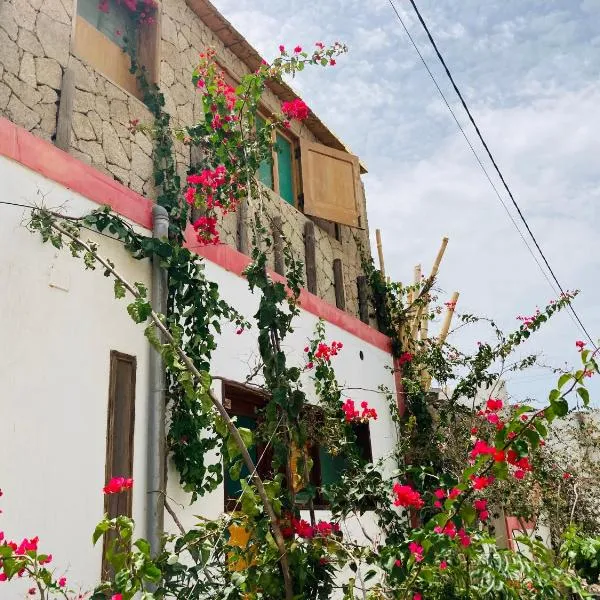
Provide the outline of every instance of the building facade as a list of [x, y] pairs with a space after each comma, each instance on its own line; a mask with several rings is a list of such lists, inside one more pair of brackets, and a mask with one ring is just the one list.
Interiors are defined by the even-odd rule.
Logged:
[[[131, 322], [123, 303], [115, 300], [111, 282], [64, 252], [43, 244], [25, 228], [31, 206], [43, 204], [75, 217], [107, 204], [142, 234], [152, 236], [155, 193], [152, 175], [153, 140], [143, 132], [130, 132], [130, 121], [151, 122], [152, 118], [127, 72], [127, 58], [119, 46], [118, 28], [127, 26], [127, 15], [116, 10], [103, 19], [95, 0], [5, 0], [0, 6], [0, 275], [0, 327], [3, 353], [0, 363], [0, 435], [4, 448], [0, 469], [2, 528], [8, 537], [40, 535], [40, 547], [52, 553], [57, 573], [66, 575], [72, 589], [90, 590], [101, 578], [103, 548], [91, 546], [91, 532], [106, 510], [130, 513], [138, 524], [137, 535], [145, 537], [153, 492], [148, 475], [153, 457], [148, 425], [155, 390], [150, 365], [153, 353], [140, 327]], [[390, 340], [371, 326], [368, 306], [359, 298], [357, 278], [361, 277], [361, 249], [369, 253], [365, 197], [359, 177], [365, 168], [313, 113], [305, 122], [293, 124], [290, 132], [282, 132], [269, 176], [260, 177], [269, 192], [269, 207], [298, 256], [307, 262], [307, 287], [300, 296], [301, 313], [285, 346], [289, 360], [304, 363], [303, 350], [319, 319], [324, 319], [328, 338], [343, 342], [344, 350], [334, 366], [343, 388], [361, 388], [360, 398], [378, 411], [379, 419], [370, 423], [363, 441], [373, 461], [387, 457], [396, 444], [396, 432], [385, 397], [376, 391], [380, 385], [396, 392]], [[166, 0], [159, 5], [157, 19], [139, 33], [140, 56], [162, 91], [174, 126], [189, 125], [200, 118], [200, 100], [190, 81], [199, 53], [208, 46], [215, 48], [219, 62], [234, 81], [256, 67], [261, 58], [207, 0]], [[250, 319], [256, 311], [259, 296], [251, 293], [242, 274], [250, 259], [244, 254], [237, 214], [220, 222], [222, 245], [200, 246], [190, 237], [187, 245], [204, 261], [207, 277], [218, 284], [221, 296]], [[223, 326], [211, 364], [215, 393], [234, 415], [256, 400], [244, 383], [257, 360], [257, 337], [252, 329], [238, 336], [233, 326]], [[213, 519], [229, 509], [227, 484], [191, 504], [191, 496], [180, 487], [178, 473], [168, 461], [166, 492], [182, 524], [192, 527], [198, 514]], [[152, 291], [152, 270], [150, 262], [133, 260], [118, 241], [89, 231], [89, 236], [120, 268], [129, 280], [143, 283]], [[108, 476], [131, 475], [135, 481], [130, 506], [107, 506], [101, 490]], [[281, 102], [296, 97], [288, 85], [275, 84], [266, 92], [264, 114], [278, 112]], [[344, 522], [345, 534], [360, 540], [363, 530], [376, 537], [375, 521], [368, 518], [360, 524]], [[175, 141], [178, 170], [183, 178], [193, 162], [189, 147]], [[331, 168], [342, 174], [344, 195], [334, 185], [315, 187], [322, 173]], [[317, 401], [309, 375], [302, 382], [310, 398]], [[327, 505], [319, 505], [317, 518], [328, 519]], [[176, 532], [175, 523], [165, 514], [165, 529]], [[269, 267], [276, 271], [276, 255], [269, 255]]]

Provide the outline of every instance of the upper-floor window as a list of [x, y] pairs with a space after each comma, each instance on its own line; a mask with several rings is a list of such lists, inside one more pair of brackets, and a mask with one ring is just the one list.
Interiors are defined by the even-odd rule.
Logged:
[[[299, 208], [298, 198], [300, 194], [299, 165], [296, 157], [298, 144], [297, 140], [290, 134], [276, 131], [273, 137], [273, 147], [272, 156], [262, 161], [258, 173], [258, 178], [265, 186], [274, 191], [284, 200], [293, 206]], [[262, 127], [264, 123], [264, 118], [257, 117], [257, 127]]]
[[134, 47], [140, 64], [146, 68], [147, 76], [152, 82], [157, 81], [158, 30], [157, 25], [159, 7], [149, 2], [138, 3], [133, 0], [77, 0], [77, 5], [73, 46], [74, 53], [103, 75], [126, 91], [141, 99], [141, 93], [135, 75], [130, 72], [131, 60], [125, 49], [125, 39]]

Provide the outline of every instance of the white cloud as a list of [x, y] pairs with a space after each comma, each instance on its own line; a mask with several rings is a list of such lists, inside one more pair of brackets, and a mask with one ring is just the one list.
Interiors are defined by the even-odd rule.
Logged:
[[[367, 186], [371, 228], [382, 227], [388, 268], [399, 281], [410, 275], [415, 262], [431, 263], [443, 234], [451, 237], [439, 284], [449, 293], [455, 288], [461, 291], [460, 307], [468, 311], [496, 316], [503, 327], [516, 326], [515, 315], [532, 311], [553, 295], [469, 151], [386, 0], [214, 0], [220, 10], [266, 56], [272, 55], [278, 44], [311, 44], [317, 40], [341, 39], [351, 48], [334, 69], [307, 69], [295, 83], [308, 103], [368, 165]], [[532, 227], [564, 286], [583, 289], [575, 306], [593, 335], [600, 334], [600, 318], [595, 301], [600, 289], [600, 170], [596, 162], [600, 152], [600, 85], [596, 74], [600, 58], [600, 40], [592, 16], [600, 10], [600, 0], [529, 0], [507, 0], [447, 2], [421, 0], [420, 7]], [[530, 349], [543, 348], [549, 363], [577, 359], [573, 341], [582, 336], [565, 313], [549, 325]], [[416, 19], [405, 3], [395, 2], [453, 107], [455, 96]], [[554, 380], [542, 372], [540, 379], [517, 380], [515, 388], [521, 394], [545, 393]], [[480, 332], [461, 336], [462, 343], [473, 344]], [[458, 109], [459, 120], [468, 125], [465, 115]]]

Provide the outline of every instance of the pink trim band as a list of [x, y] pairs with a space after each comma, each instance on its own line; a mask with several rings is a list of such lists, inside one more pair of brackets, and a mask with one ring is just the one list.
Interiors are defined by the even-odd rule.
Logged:
[[[37, 137], [4, 118], [0, 118], [0, 154], [64, 186], [101, 205], [108, 205], [116, 212], [147, 229], [152, 229], [152, 201], [142, 196], [44, 140]], [[302, 290], [300, 297], [300, 304], [302, 308], [385, 352], [391, 352], [391, 343], [388, 337], [356, 318], [331, 305], [308, 291]], [[186, 244], [192, 251], [240, 277], [250, 262], [250, 258], [227, 245], [209, 246], [198, 246], [192, 229], [188, 228], [186, 235]], [[271, 272], [272, 278], [285, 281], [283, 277]]]

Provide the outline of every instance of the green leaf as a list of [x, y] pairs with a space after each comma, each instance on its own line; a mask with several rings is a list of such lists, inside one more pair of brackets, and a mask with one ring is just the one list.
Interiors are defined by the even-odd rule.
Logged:
[[110, 523], [105, 519], [99, 523], [96, 527], [92, 537], [93, 545], [95, 545], [100, 537], [111, 528]]
[[552, 403], [552, 407], [556, 416], [561, 417], [565, 416], [568, 412], [569, 408], [566, 399], [562, 398], [561, 399]]
[[508, 476], [508, 467], [506, 462], [495, 462], [492, 469], [495, 477], [500, 480], [506, 480]]
[[559, 389], [563, 387], [572, 377], [571, 373], [568, 373], [561, 375], [558, 381], [558, 387]]
[[578, 387], [576, 391], [581, 398], [583, 402], [586, 407], [589, 405], [590, 400], [589, 396], [589, 392], [586, 388], [582, 387]]
[[114, 294], [116, 299], [120, 299], [125, 297], [126, 291], [126, 289], [124, 285], [121, 280], [117, 279], [115, 279], [114, 284]]
[[134, 544], [144, 555], [149, 556], [150, 554], [150, 544], [144, 539], [141, 538], [137, 540]]
[[477, 514], [475, 510], [471, 504], [464, 503], [460, 511], [461, 516], [466, 524], [471, 525], [475, 520]]

